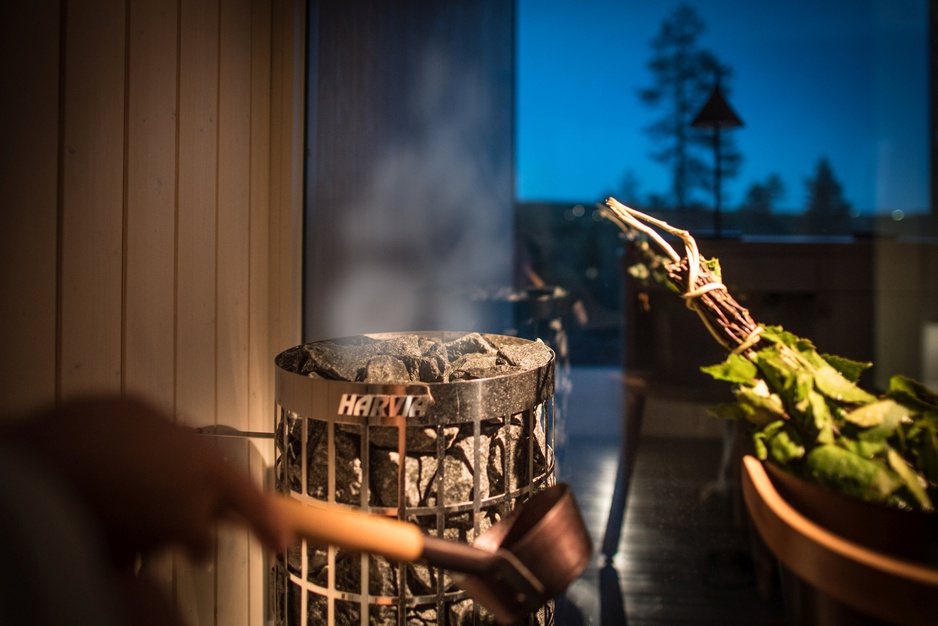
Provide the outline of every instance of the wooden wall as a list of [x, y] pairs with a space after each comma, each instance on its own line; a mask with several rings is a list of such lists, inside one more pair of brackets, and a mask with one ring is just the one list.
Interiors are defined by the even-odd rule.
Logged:
[[[82, 2], [41, 0], [8, 6], [0, 30], [3, 86], [0, 257], [2, 264], [0, 323], [0, 415], [10, 418], [39, 405], [90, 392], [136, 393], [145, 395], [183, 423], [194, 426], [221, 425], [252, 431], [273, 430], [273, 356], [300, 340], [302, 209], [302, 144], [304, 111], [305, 3], [297, 0], [89, 0]], [[197, 565], [173, 554], [154, 565], [192, 624], [262, 624], [264, 619], [264, 556], [247, 534], [220, 531], [215, 558]], [[261, 481], [270, 462], [270, 444], [238, 438], [222, 443]]]
[[926, 339], [926, 329], [938, 323], [938, 252], [938, 242], [925, 238], [907, 241], [883, 238], [874, 242], [875, 260], [873, 276], [875, 296], [871, 314], [876, 321], [874, 338], [876, 373], [876, 383], [879, 388], [886, 389], [892, 376], [898, 374], [912, 377], [925, 383], [938, 393], [938, 380], [933, 369], [926, 366], [926, 362], [934, 363], [938, 356], [933, 340], [930, 346]]

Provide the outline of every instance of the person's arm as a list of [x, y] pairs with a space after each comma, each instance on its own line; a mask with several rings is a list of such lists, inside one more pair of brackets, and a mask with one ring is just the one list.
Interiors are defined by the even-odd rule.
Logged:
[[266, 547], [277, 551], [287, 544], [290, 534], [277, 511], [247, 474], [231, 466], [209, 440], [173, 423], [149, 404], [135, 398], [95, 397], [69, 402], [34, 419], [26, 420], [10, 434], [20, 446], [25, 446], [38, 458], [59, 472], [84, 500], [104, 531], [115, 557], [125, 558], [170, 544], [180, 544], [196, 557], [209, 552], [216, 522], [223, 519], [247, 524]]
[[[136, 557], [166, 546], [181, 546], [196, 558], [209, 554], [217, 521], [225, 520], [247, 525], [267, 548], [281, 551], [291, 539], [281, 514], [248, 475], [229, 464], [209, 439], [170, 422], [169, 418], [141, 400], [116, 397], [94, 397], [74, 401], [0, 428], [0, 453], [8, 450], [5, 481], [0, 486], [0, 512], [15, 511], [18, 522], [3, 540], [11, 547], [18, 547], [20, 559], [3, 562], [0, 574], [17, 576], [29, 593], [0, 594], [0, 621], [29, 614], [29, 623], [54, 625], [75, 622], [76, 612], [94, 623], [111, 623], [99, 616], [106, 614], [123, 616], [126, 624], [170, 626], [181, 622], [153, 583], [133, 575], [132, 566]], [[96, 589], [81, 594], [82, 603], [68, 600], [67, 590]], [[17, 476], [9, 467], [21, 468], [27, 475]], [[49, 619], [42, 618], [43, 611], [31, 609], [44, 606]], [[41, 574], [29, 577], [26, 566]], [[68, 533], [85, 539], [62, 539]], [[30, 506], [20, 505], [20, 498], [27, 499]]]

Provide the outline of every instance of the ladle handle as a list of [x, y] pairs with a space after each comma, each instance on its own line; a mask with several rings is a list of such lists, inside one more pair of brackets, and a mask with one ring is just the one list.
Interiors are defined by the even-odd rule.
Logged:
[[413, 524], [384, 516], [357, 511], [346, 507], [324, 503], [311, 504], [289, 496], [277, 495], [272, 497], [273, 502], [287, 521], [290, 528], [295, 534], [313, 543], [328, 544], [351, 550], [382, 555], [392, 560], [403, 562], [412, 562], [420, 558], [423, 551], [424, 537], [419, 527]]
[[423, 541], [423, 550], [422, 557], [430, 564], [450, 571], [479, 576], [484, 576], [492, 570], [494, 555], [469, 544], [446, 540], [432, 536], [424, 536]]

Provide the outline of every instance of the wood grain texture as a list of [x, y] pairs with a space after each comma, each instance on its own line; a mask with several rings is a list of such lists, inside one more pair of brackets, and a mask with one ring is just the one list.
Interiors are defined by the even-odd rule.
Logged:
[[250, 287], [248, 309], [251, 330], [248, 349], [248, 377], [251, 382], [248, 397], [248, 429], [252, 431], [273, 431], [273, 375], [271, 342], [270, 313], [271, 292], [270, 285], [270, 185], [269, 181], [270, 153], [270, 34], [271, 22], [270, 7], [268, 3], [253, 2], [250, 7], [251, 39], [250, 68], [251, 75], [250, 110], [249, 215], [249, 254], [248, 277]]
[[173, 0], [131, 3], [129, 17], [125, 237], [123, 371], [124, 388], [128, 392], [145, 396], [171, 416], [174, 411], [175, 353], [175, 322], [177, 122], [177, 3]]
[[[177, 145], [178, 25], [177, 4], [171, 0], [160, 0], [156, 2], [138, 2], [128, 5], [126, 130], [123, 293], [122, 384], [125, 392], [144, 396], [170, 416], [174, 415], [176, 366], [175, 351], [175, 304], [177, 185]], [[150, 573], [171, 588], [174, 580], [172, 558], [163, 558], [150, 563]]]
[[[257, 602], [264, 596], [256, 592], [264, 587], [251, 587], [249, 565], [250, 531], [242, 526], [220, 525], [217, 536], [215, 569], [217, 594], [215, 603], [216, 623], [233, 626], [249, 626], [250, 609], [252, 601]], [[246, 473], [250, 473], [250, 455], [254, 452], [250, 441], [245, 438], [218, 438], [217, 444], [229, 463]]]
[[5, 113], [0, 118], [0, 134], [4, 139], [0, 152], [0, 187], [4, 190], [3, 207], [0, 211], [0, 290], [3, 300], [0, 310], [0, 339], [5, 355], [0, 362], [0, 380], [4, 381], [0, 395], [0, 417], [19, 414], [54, 397], [56, 376], [56, 288], [57, 254], [58, 136], [60, 53], [58, 25], [61, 16], [59, 3], [51, 0], [17, 4], [5, 8], [5, 17], [0, 22], [0, 37], [5, 53], [0, 56], [0, 80], [14, 97], [5, 98]]
[[[4, 266], [23, 270], [3, 273], [2, 338], [8, 349], [0, 413], [10, 413], [90, 392], [134, 393], [146, 396], [185, 426], [224, 424], [250, 430], [273, 430], [273, 357], [278, 348], [299, 343], [302, 200], [302, 124], [304, 3], [299, 1], [243, 0], [222, 4], [219, 0], [159, 1], [95, 0], [80, 4], [45, 1], [17, 4], [4, 15], [2, 76], [21, 96], [2, 121], [5, 136], [20, 145], [3, 151], [5, 200], [0, 238]], [[145, 562], [147, 574], [157, 578], [189, 624], [264, 624], [268, 618], [264, 550], [244, 530], [219, 532], [215, 553], [206, 562], [192, 562], [182, 552], [166, 551]], [[232, 462], [263, 484], [273, 455], [272, 446], [234, 439]], [[271, 124], [285, 134], [287, 149], [272, 159]], [[272, 93], [272, 74], [283, 77], [282, 92]]]
[[[212, 426], [216, 419], [216, 281], [218, 124], [219, 0], [197, 0], [180, 5], [179, 40], [180, 69], [178, 91], [179, 113], [179, 139], [176, 252], [176, 415], [179, 422], [193, 426]], [[196, 563], [177, 553], [173, 561], [172, 577], [176, 591], [176, 606], [191, 624], [213, 624], [215, 619], [217, 558], [214, 553], [208, 563]]]
[[306, 2], [273, 1], [271, 8], [271, 62], [270, 85], [271, 103], [270, 116], [270, 232], [271, 260], [269, 285], [272, 305], [270, 309], [271, 350], [274, 355], [296, 344], [301, 335], [303, 277], [300, 272], [303, 266], [304, 194], [305, 183], [304, 122], [306, 110], [305, 90], [306, 46]]
[[66, 16], [62, 154], [59, 301], [59, 393], [63, 398], [90, 392], [120, 392], [122, 385], [124, 210], [126, 51], [126, 12], [124, 2], [116, 0], [99, 0], [82, 6], [71, 7]]
[[217, 423], [245, 430], [248, 425], [248, 393], [249, 279], [250, 157], [245, 147], [250, 146], [251, 29], [249, 0], [236, 0], [221, 4], [219, 41], [218, 192], [216, 263], [217, 267], [216, 304], [219, 313], [216, 338], [216, 382]]
[[815, 589], [864, 614], [889, 623], [924, 625], [933, 623], [933, 615], [922, 607], [933, 607], [938, 601], [938, 568], [893, 557], [848, 540], [813, 522], [791, 506], [776, 490], [761, 462], [751, 455], [743, 458], [744, 467], [742, 485], [746, 503], [758, 532], [779, 561]]
[[176, 416], [181, 422], [193, 426], [207, 426], [215, 423], [216, 307], [216, 259], [217, 185], [216, 181], [218, 134], [218, 0], [196, 0], [183, 3], [180, 8], [179, 143], [177, 204], [176, 271]]

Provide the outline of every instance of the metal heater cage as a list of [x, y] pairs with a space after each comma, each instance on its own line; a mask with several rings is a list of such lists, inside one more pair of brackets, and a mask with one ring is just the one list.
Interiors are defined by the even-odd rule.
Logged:
[[[525, 369], [489, 378], [443, 383], [380, 385], [312, 378], [283, 368], [282, 354], [276, 360], [275, 479], [278, 490], [301, 501], [338, 503], [416, 523], [427, 533], [455, 541], [470, 542], [528, 497], [555, 482], [554, 352], [542, 344], [544, 356]], [[311, 626], [315, 624], [442, 624], [477, 625], [494, 623], [490, 614], [454, 585], [445, 571], [419, 563], [392, 563], [379, 556], [353, 553], [331, 546], [317, 546], [302, 540], [275, 561], [272, 605], [278, 626]], [[467, 333], [438, 332], [373, 334], [366, 337], [381, 340], [415, 334], [446, 343]], [[552, 601], [527, 618], [530, 625], [553, 624]], [[497, 335], [482, 335], [500, 345], [534, 343], [526, 339]]]

